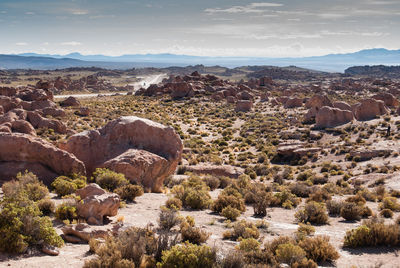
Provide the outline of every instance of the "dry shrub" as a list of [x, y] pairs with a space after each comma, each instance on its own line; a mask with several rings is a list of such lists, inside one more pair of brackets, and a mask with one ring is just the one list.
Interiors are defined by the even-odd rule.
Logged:
[[307, 203], [303, 209], [296, 212], [295, 216], [298, 222], [317, 224], [324, 224], [328, 223], [328, 217], [325, 206], [324, 204], [312, 201], [308, 203]]
[[162, 208], [159, 214], [158, 223], [161, 230], [168, 231], [172, 228], [180, 223], [180, 221], [176, 210], [172, 209]]
[[258, 239], [260, 234], [257, 228], [253, 223], [247, 222], [244, 220], [240, 220], [242, 221], [237, 222], [233, 225], [233, 229], [232, 231], [228, 231], [223, 234], [224, 239], [238, 240], [239, 238], [248, 239], [246, 238], [251, 238]]
[[278, 246], [276, 250], [276, 254], [277, 260], [281, 262], [281, 263], [285, 263], [289, 265], [291, 265], [297, 262], [301, 262], [305, 257], [306, 256], [306, 252], [300, 247], [291, 243], [286, 243]]
[[329, 214], [329, 216], [335, 217], [340, 216], [340, 212], [344, 204], [344, 202], [342, 201], [330, 200], [326, 202], [327, 209]]
[[5, 197], [12, 197], [17, 196], [21, 194], [26, 195], [30, 200], [34, 201], [38, 201], [46, 197], [49, 193], [47, 188], [37, 177], [37, 176], [30, 172], [26, 171], [23, 173], [18, 173], [15, 180], [10, 181], [3, 184], [2, 189]]
[[320, 262], [326, 262], [324, 261], [332, 262], [336, 260], [341, 256], [339, 254], [336, 250], [329, 242], [329, 236], [317, 236], [312, 238], [306, 237], [298, 243], [299, 245], [306, 253], [307, 258], [319, 263]]
[[229, 220], [236, 221], [236, 220], [240, 215], [241, 213], [242, 212], [237, 209], [230, 206], [228, 206], [222, 209], [224, 210], [221, 211], [221, 215], [227, 219]]
[[182, 206], [182, 201], [180, 199], [173, 197], [171, 198], [170, 198], [166, 201], [165, 205], [168, 209], [181, 210]]
[[114, 190], [114, 192], [120, 196], [123, 200], [132, 202], [134, 201], [136, 197], [142, 196], [144, 193], [143, 187], [139, 186], [141, 185], [135, 185], [129, 184], [127, 185], [121, 186]]
[[195, 227], [195, 223], [193, 218], [189, 216], [187, 216], [181, 223], [180, 230], [182, 238], [182, 241], [186, 241], [193, 244], [199, 245], [205, 242], [206, 242], [210, 235], [210, 234], [203, 230], [199, 227]]
[[363, 247], [390, 246], [399, 246], [399, 238], [400, 230], [398, 225], [394, 224], [385, 225], [384, 222], [376, 219], [370, 220], [365, 220], [362, 225], [354, 229], [347, 231], [345, 236], [344, 247], [356, 248]]
[[363, 210], [363, 208], [359, 205], [355, 203], [351, 202], [344, 202], [344, 203], [340, 211], [340, 215], [346, 220], [349, 221], [353, 221], [360, 220]]

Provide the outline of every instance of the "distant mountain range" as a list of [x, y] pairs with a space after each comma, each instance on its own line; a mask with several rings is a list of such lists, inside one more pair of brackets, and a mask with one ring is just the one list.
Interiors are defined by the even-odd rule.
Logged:
[[122, 69], [146, 67], [155, 67], [184, 66], [201, 64], [207, 66], [212, 66], [217, 65], [232, 68], [240, 66], [260, 65], [285, 66], [294, 66], [321, 71], [334, 72], [341, 72], [350, 67], [360, 65], [400, 65], [400, 50], [389, 50], [381, 48], [379, 49], [373, 49], [363, 50], [354, 53], [340, 54], [331, 54], [323, 56], [306, 57], [298, 58], [274, 58], [252, 57], [209, 57], [166, 54], [146, 54], [124, 55], [115, 57], [102, 55], [83, 55], [79, 53], [73, 53], [65, 55], [56, 55], [29, 53], [14, 55], [0, 55], [0, 69], [57, 69], [73, 67], [98, 67], [112, 69]]

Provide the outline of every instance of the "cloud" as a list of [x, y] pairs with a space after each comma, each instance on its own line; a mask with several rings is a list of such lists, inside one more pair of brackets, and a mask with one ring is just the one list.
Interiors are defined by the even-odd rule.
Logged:
[[90, 13], [86, 10], [76, 9], [74, 10], [70, 10], [70, 13], [74, 15], [86, 15]]
[[68, 46], [78, 46], [82, 45], [82, 43], [74, 41], [69, 41], [71, 42], [62, 42], [61, 45]]
[[19, 46], [26, 46], [29, 44], [25, 42], [18, 42], [14, 45]]
[[233, 6], [225, 9], [217, 8], [208, 8], [203, 11], [207, 13], [209, 14], [224, 13], [232, 14], [243, 13], [262, 13], [266, 11], [264, 8], [267, 7], [279, 7], [283, 6], [283, 4], [275, 3], [263, 2], [259, 2], [261, 3], [250, 3], [249, 5], [243, 6]]
[[25, 12], [26, 15], [35, 15], [35, 12], [34, 12], [28, 11], [30, 12]]

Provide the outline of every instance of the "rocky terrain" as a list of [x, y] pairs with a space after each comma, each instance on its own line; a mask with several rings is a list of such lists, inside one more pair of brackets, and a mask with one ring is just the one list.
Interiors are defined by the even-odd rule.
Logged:
[[[400, 81], [390, 78], [329, 74], [286, 68], [241, 68], [210, 72], [189, 67], [184, 71], [177, 68], [168, 70], [169, 76], [160, 83], [135, 90], [128, 85], [134, 83], [143, 70], [107, 71], [100, 69], [75, 69], [49, 72], [43, 71], [5, 71], [0, 73], [3, 85], [0, 89], [0, 180], [2, 184], [0, 209], [0, 266], [27, 267], [186, 267], [286, 267], [397, 267], [400, 242], [400, 174], [399, 145], [400, 110], [399, 105]], [[70, 92], [118, 92], [130, 92], [125, 96], [101, 96], [77, 99], [73, 97], [54, 99], [54, 94]], [[157, 70], [146, 70], [150, 73], [164, 73]]]

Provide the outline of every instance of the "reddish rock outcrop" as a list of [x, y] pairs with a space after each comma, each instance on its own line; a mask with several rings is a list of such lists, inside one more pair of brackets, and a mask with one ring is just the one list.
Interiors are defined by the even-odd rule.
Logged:
[[337, 101], [339, 102], [334, 102], [333, 105], [334, 108], [338, 108], [339, 109], [348, 111], [352, 111], [352, 107], [348, 104], [347, 103], [342, 101]]
[[354, 107], [354, 114], [357, 120], [363, 121], [370, 120], [382, 115], [389, 113], [389, 109], [385, 106], [384, 102], [380, 100], [370, 99], [366, 99], [364, 100], [363, 100], [358, 104]]
[[73, 173], [81, 174], [85, 174], [85, 169], [84, 164], [71, 154], [65, 151], [59, 149], [47, 141], [26, 134], [12, 133], [0, 133], [0, 181], [6, 181], [12, 179], [19, 172], [23, 172], [26, 170], [32, 171], [47, 184], [50, 184], [54, 178], [60, 175], [69, 175]]
[[104, 127], [98, 130], [87, 131], [71, 136], [65, 144], [60, 145], [62, 148], [72, 153], [79, 159], [84, 162], [87, 170], [90, 175], [97, 167], [106, 167], [117, 172], [124, 173], [129, 180], [137, 182], [141, 184], [146, 188], [156, 192], [160, 191], [165, 178], [173, 173], [181, 158], [183, 146], [179, 136], [175, 132], [173, 128], [164, 126], [149, 120], [131, 116], [132, 117], [122, 117], [109, 123]]
[[315, 95], [307, 101], [305, 105], [308, 109], [317, 107], [318, 109], [324, 106], [327, 106], [332, 107], [332, 103], [327, 96], [323, 95]]
[[284, 108], [293, 108], [302, 107], [303, 105], [303, 100], [304, 99], [295, 97], [292, 97], [288, 98], [284, 104]]
[[319, 110], [316, 116], [316, 127], [319, 128], [325, 128], [334, 127], [345, 124], [351, 122], [354, 118], [354, 116], [352, 112], [347, 110], [341, 110], [341, 109], [324, 106], [320, 109]]
[[60, 102], [60, 105], [64, 107], [78, 107], [80, 106], [80, 102], [74, 97], [71, 96], [66, 99]]
[[120, 199], [118, 195], [113, 193], [109, 193], [105, 191], [99, 191], [99, 186], [95, 184], [91, 184], [80, 190], [77, 194], [83, 199], [77, 203], [77, 210], [78, 216], [85, 218], [88, 223], [94, 225], [102, 225], [105, 216], [117, 216], [118, 210], [120, 203]]
[[383, 92], [385, 93], [380, 93], [371, 97], [374, 99], [383, 101], [386, 106], [391, 107], [395, 107], [399, 106], [399, 102], [395, 96], [390, 93], [387, 93]]
[[175, 83], [171, 83], [166, 86], [170, 87], [171, 93], [171, 97], [176, 99], [178, 98], [191, 97], [194, 95], [194, 91], [191, 85], [191, 84], [184, 82], [179, 82]]
[[56, 132], [61, 134], [65, 134], [67, 132], [67, 128], [65, 124], [60, 121], [54, 119], [50, 119], [42, 117], [39, 113], [35, 112], [28, 112], [28, 119], [34, 128], [45, 128], [52, 129]]
[[247, 112], [251, 110], [253, 106], [253, 102], [249, 100], [238, 100], [236, 104], [236, 106], [235, 110], [238, 112]]

